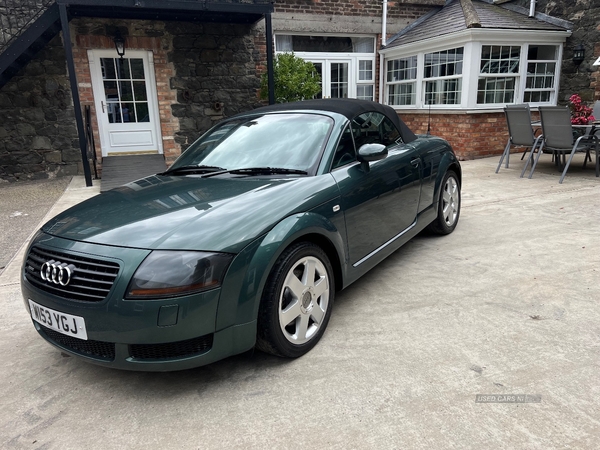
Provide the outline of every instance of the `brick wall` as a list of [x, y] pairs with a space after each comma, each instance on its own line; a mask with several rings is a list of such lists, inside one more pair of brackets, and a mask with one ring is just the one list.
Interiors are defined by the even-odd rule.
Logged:
[[[508, 138], [508, 130], [505, 117], [503, 112], [491, 113], [468, 114], [457, 112], [442, 114], [444, 113], [431, 112], [430, 133], [445, 139], [450, 143], [460, 159], [465, 160], [475, 159], [489, 156], [500, 155], [503, 151]], [[417, 113], [407, 114], [401, 112], [400, 116], [410, 129], [417, 134], [426, 134], [428, 126], [429, 117], [428, 113]]]
[[[382, 0], [276, 0], [274, 13], [310, 13], [326, 15], [361, 16], [376, 17], [381, 17], [382, 13]], [[390, 0], [388, 3], [388, 18], [392, 19], [397, 18], [406, 18], [413, 19], [421, 16], [429, 11], [433, 5], [443, 6], [446, 0]], [[401, 30], [395, 30], [396, 33]]]

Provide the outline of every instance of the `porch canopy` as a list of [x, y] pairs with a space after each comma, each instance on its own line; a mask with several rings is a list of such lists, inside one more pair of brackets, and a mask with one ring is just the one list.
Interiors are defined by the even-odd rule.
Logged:
[[194, 21], [226, 23], [256, 23], [266, 15], [273, 12], [272, 0], [57, 0], [58, 5], [63, 4], [67, 6], [70, 17], [95, 17], [149, 20], [171, 20]]
[[273, 2], [269, 0], [56, 0], [59, 9], [71, 89], [82, 157], [83, 167], [87, 186], [92, 186], [91, 174], [88, 157], [87, 143], [72, 51], [70, 32], [68, 24], [72, 17], [94, 17], [127, 19], [225, 23], [252, 24], [264, 18], [267, 49], [267, 65], [269, 96], [269, 102], [274, 104], [273, 55], [273, 48], [271, 14], [273, 10]]

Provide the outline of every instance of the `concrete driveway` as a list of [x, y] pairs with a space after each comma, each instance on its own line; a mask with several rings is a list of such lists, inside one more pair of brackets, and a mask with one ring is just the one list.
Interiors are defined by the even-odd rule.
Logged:
[[30, 234], [62, 195], [70, 181], [70, 176], [51, 180], [0, 184], [0, 275]]
[[[577, 159], [562, 186], [548, 156], [531, 180], [517, 178], [522, 164], [513, 157], [513, 166], [494, 175], [497, 158], [464, 162], [463, 207], [457, 231], [448, 237], [419, 236], [337, 297], [332, 319], [321, 343], [302, 359], [286, 361], [258, 353], [237, 356], [206, 367], [175, 373], [134, 373], [109, 370], [64, 357], [36, 334], [20, 297], [18, 264], [12, 263], [0, 277], [0, 326], [1, 382], [0, 447], [8, 449], [111, 449], [115, 448], [204, 449], [240, 448], [431, 449], [460, 448], [595, 449], [600, 441], [600, 201], [600, 182], [590, 169], [583, 172]], [[72, 184], [52, 212], [96, 192]], [[523, 398], [511, 395], [528, 395], [528, 403], [515, 403]]]

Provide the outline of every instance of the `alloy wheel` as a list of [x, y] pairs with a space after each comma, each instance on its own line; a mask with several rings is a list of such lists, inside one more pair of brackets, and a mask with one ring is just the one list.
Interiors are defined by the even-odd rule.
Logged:
[[443, 191], [442, 203], [442, 211], [443, 219], [447, 226], [451, 227], [457, 219], [459, 210], [460, 194], [457, 180], [451, 175], [446, 181]]
[[280, 327], [284, 336], [290, 343], [298, 345], [303, 344], [311, 340], [317, 333], [324, 321], [329, 304], [329, 284], [328, 273], [322, 261], [312, 255], [300, 259], [294, 264], [287, 274], [280, 294], [278, 314]]

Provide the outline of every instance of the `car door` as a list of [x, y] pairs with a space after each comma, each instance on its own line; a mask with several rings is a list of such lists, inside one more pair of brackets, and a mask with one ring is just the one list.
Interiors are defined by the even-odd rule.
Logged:
[[[371, 112], [359, 116], [353, 120], [342, 136], [332, 164], [332, 174], [339, 187], [346, 222], [348, 250], [351, 265], [356, 267], [366, 260], [378, 249], [394, 239], [404, 231], [414, 225], [416, 218], [419, 201], [421, 180], [420, 169], [420, 159], [414, 147], [401, 142], [400, 134], [391, 120], [379, 113]], [[384, 159], [370, 163], [367, 171], [356, 159], [356, 149], [367, 143], [381, 143], [387, 146], [388, 156]]]

